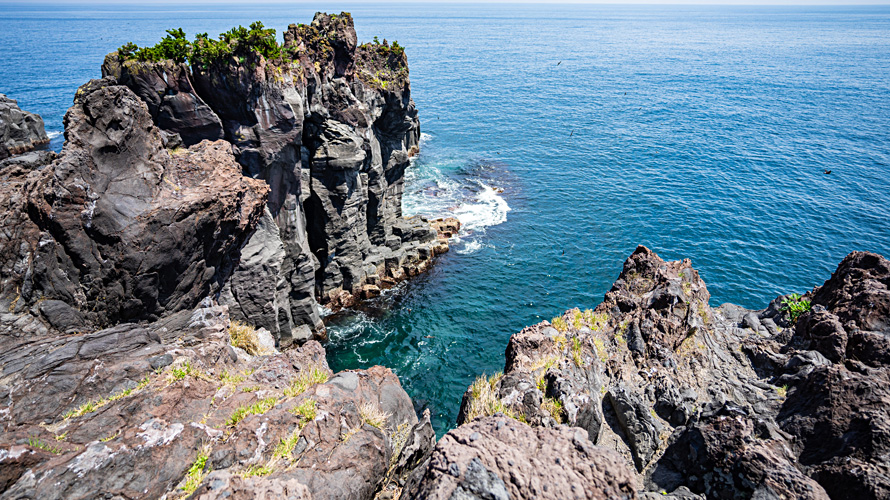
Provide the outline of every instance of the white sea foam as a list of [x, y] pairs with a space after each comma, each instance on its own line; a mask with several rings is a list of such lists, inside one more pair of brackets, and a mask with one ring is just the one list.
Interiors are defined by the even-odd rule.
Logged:
[[61, 135], [63, 133], [59, 131], [50, 131], [52, 132], [47, 132], [47, 138], [51, 140]]
[[460, 205], [454, 212], [454, 216], [458, 218], [461, 222], [462, 231], [473, 232], [483, 230], [488, 227], [501, 224], [507, 220], [507, 213], [511, 210], [505, 199], [493, 188], [484, 184], [480, 181], [476, 181], [482, 189], [479, 193], [477, 200]]
[[474, 253], [482, 249], [483, 247], [482, 243], [477, 240], [470, 240], [457, 248], [456, 253], [465, 255]]
[[[499, 191], [474, 175], [463, 177], [447, 174], [442, 170], [452, 172], [461, 170], [466, 159], [452, 158], [443, 158], [434, 163], [425, 161], [411, 163], [405, 174], [405, 191], [402, 202], [403, 213], [408, 216], [420, 214], [430, 217], [456, 217], [461, 223], [460, 235], [452, 240], [451, 246], [458, 254], [468, 254], [476, 252], [488, 246], [481, 242], [486, 228], [500, 224], [507, 220], [507, 214], [511, 209]], [[420, 139], [421, 144], [434, 139], [430, 134], [422, 133]]]

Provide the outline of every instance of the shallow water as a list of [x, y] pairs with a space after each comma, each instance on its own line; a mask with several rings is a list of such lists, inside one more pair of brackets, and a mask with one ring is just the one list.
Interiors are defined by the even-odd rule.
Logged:
[[[500, 371], [509, 335], [571, 307], [595, 307], [637, 244], [645, 244], [667, 259], [690, 258], [712, 291], [712, 306], [728, 301], [757, 309], [781, 292], [804, 291], [824, 281], [847, 252], [864, 249], [890, 255], [890, 8], [836, 8], [411, 5], [370, 6], [366, 4], [326, 7], [353, 12], [360, 40], [395, 38], [408, 49], [413, 93], [425, 132], [422, 152], [407, 174], [406, 214], [457, 215], [467, 228], [433, 270], [381, 298], [379, 306], [330, 319], [329, 361], [336, 370], [382, 364], [394, 369], [419, 407], [430, 407], [438, 433], [453, 425], [463, 391], [479, 373]], [[258, 19], [280, 31], [290, 22], [307, 22], [322, 6], [148, 8], [124, 11], [117, 7], [77, 8], [5, 7], [0, 24], [0, 90], [45, 117], [49, 132], [61, 132], [61, 120], [77, 86], [98, 73], [103, 55], [128, 41], [152, 44], [170, 27], [215, 33]]]

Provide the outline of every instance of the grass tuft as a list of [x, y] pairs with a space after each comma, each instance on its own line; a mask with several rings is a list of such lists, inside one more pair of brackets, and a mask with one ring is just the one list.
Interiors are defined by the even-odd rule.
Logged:
[[326, 371], [316, 366], [315, 365], [292, 380], [290, 385], [284, 391], [284, 395], [288, 397], [295, 397], [305, 392], [310, 387], [315, 384], [321, 384], [327, 382], [329, 377]]
[[289, 410], [293, 414], [300, 417], [300, 428], [302, 429], [309, 422], [315, 420], [317, 413], [317, 401], [310, 399], [305, 400], [299, 405]]
[[28, 445], [34, 448], [37, 448], [48, 452], [57, 455], [62, 453], [61, 449], [40, 441], [38, 437], [30, 437], [28, 441]]
[[186, 483], [180, 488], [188, 495], [192, 493], [196, 490], [208, 473], [204, 471], [211, 449], [209, 445], [205, 445], [198, 453], [198, 455], [186, 474]]
[[497, 373], [488, 378], [484, 375], [477, 378], [470, 388], [470, 406], [467, 413], [466, 421], [468, 422], [479, 416], [489, 416], [498, 413], [502, 413], [507, 416], [524, 422], [526, 418], [521, 414], [517, 415], [513, 410], [506, 406], [497, 394], [497, 385], [503, 375], [502, 373]]
[[92, 400], [85, 403], [79, 407], [70, 411], [63, 415], [63, 420], [79, 417], [95, 411], [108, 404], [140, 391], [149, 385], [151, 379], [146, 376], [135, 387], [127, 389], [98, 400]]
[[383, 429], [390, 414], [382, 411], [376, 403], [370, 402], [366, 402], [359, 407], [359, 412], [362, 422], [382, 430]]
[[245, 406], [243, 405], [236, 409], [226, 422], [228, 426], [234, 426], [249, 415], [259, 415], [263, 414], [275, 406], [278, 401], [276, 397], [270, 397], [258, 401], [254, 404]]
[[594, 337], [593, 342], [598, 358], [604, 363], [608, 360], [609, 356], [604, 342], [598, 337]]
[[584, 366], [582, 355], [582, 345], [580, 339], [577, 337], [573, 337], [572, 340], [571, 352], [572, 358], [576, 366], [580, 367]]
[[565, 417], [563, 403], [557, 399], [545, 397], [542, 403], [541, 408], [549, 413], [552, 417], [555, 420], [559, 423], [564, 423]]
[[776, 391], [780, 397], [784, 399], [787, 397], [788, 386], [787, 384], [776, 388]]
[[230, 336], [230, 341], [231, 345], [244, 349], [249, 355], [268, 355], [274, 353], [261, 345], [257, 332], [255, 327], [236, 321], [231, 321], [228, 331]]
[[274, 472], [274, 468], [268, 464], [266, 465], [252, 465], [241, 474], [242, 478], [246, 479], [253, 476], [263, 477], [271, 474]]

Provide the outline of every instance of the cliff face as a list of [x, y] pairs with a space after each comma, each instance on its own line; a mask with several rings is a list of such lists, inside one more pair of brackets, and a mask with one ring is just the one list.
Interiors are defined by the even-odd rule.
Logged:
[[206, 138], [228, 140], [245, 175], [265, 181], [270, 187], [266, 212], [241, 254], [238, 265], [221, 292], [220, 301], [231, 306], [232, 316], [272, 330], [284, 344], [324, 336], [317, 304], [338, 308], [379, 292], [379, 288], [423, 269], [431, 256], [446, 249], [426, 223], [401, 219], [403, 174], [418, 146], [419, 124], [410, 89], [406, 56], [400, 47], [386, 44], [358, 45], [350, 15], [317, 14], [311, 25], [291, 25], [284, 34], [284, 42], [274, 56], [234, 42], [231, 54], [209, 57], [211, 42], [196, 40], [190, 64], [170, 60], [144, 61], [117, 53], [110, 54], [103, 65], [103, 75], [113, 76], [146, 101], [156, 125], [172, 139], [188, 146]]
[[49, 139], [46, 135], [42, 118], [38, 115], [21, 110], [18, 106], [16, 101], [0, 93], [0, 160], [29, 151], [49, 143]]
[[86, 331], [97, 325], [108, 325], [135, 319], [157, 318], [168, 313], [191, 308], [220, 285], [232, 260], [262, 215], [268, 190], [263, 182], [243, 177], [227, 143], [205, 141], [187, 150], [172, 152], [162, 146], [161, 131], [154, 126], [144, 103], [128, 89], [110, 80], [94, 80], [78, 89], [74, 104], [65, 116], [66, 144], [58, 160], [51, 154], [29, 164], [9, 158], [0, 170], [10, 189], [2, 194], [4, 236], [0, 241], [4, 295], [9, 313], [34, 312], [44, 317], [52, 327], [65, 333]]
[[[504, 375], [487, 380], [481, 379], [465, 394], [458, 423], [501, 412], [537, 427], [581, 427], [594, 444], [623, 453], [625, 464], [638, 472], [635, 482], [641, 496], [687, 498], [886, 498], [890, 493], [888, 446], [890, 442], [890, 394], [887, 389], [890, 310], [890, 262], [878, 255], [856, 251], [848, 256], [824, 285], [804, 297], [781, 297], [759, 312], [728, 304], [711, 309], [708, 290], [689, 261], [666, 262], [642, 246], [625, 263], [623, 271], [599, 307], [583, 312], [577, 309], [513, 335], [507, 348]], [[419, 492], [442, 487], [442, 479], [427, 474]]]
[[30, 162], [15, 160], [2, 173], [11, 188], [1, 194], [5, 232], [0, 238], [4, 252], [0, 260], [0, 300], [11, 312], [39, 314], [54, 328], [72, 333], [132, 320], [150, 320], [193, 307], [208, 294], [229, 307], [233, 318], [270, 330], [282, 346], [326, 336], [319, 309], [346, 307], [427, 268], [433, 255], [447, 250], [447, 243], [426, 221], [401, 218], [403, 174], [418, 146], [419, 124], [412, 99], [404, 49], [384, 42], [358, 46], [351, 16], [317, 14], [311, 25], [289, 26], [282, 45], [259, 23], [225, 33], [218, 42], [200, 34], [193, 45], [176, 29], [155, 48], [139, 49], [129, 45], [105, 57], [103, 78], [81, 87], [65, 119], [66, 144], [59, 159], [44, 155]]

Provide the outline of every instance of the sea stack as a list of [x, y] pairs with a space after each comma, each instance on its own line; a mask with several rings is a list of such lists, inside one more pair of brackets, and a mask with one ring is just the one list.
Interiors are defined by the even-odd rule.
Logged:
[[[172, 30], [156, 47], [138, 48], [131, 43], [108, 55], [102, 66], [103, 78], [81, 86], [65, 119], [67, 143], [59, 159], [15, 185], [23, 191], [5, 192], [10, 207], [6, 226], [16, 230], [6, 239], [0, 301], [13, 312], [33, 311], [53, 328], [82, 331], [112, 326], [123, 321], [153, 320], [194, 307], [207, 296], [228, 307], [231, 318], [271, 332], [280, 348], [326, 337], [321, 307], [334, 310], [352, 305], [427, 269], [435, 255], [448, 250], [447, 242], [426, 219], [402, 217], [403, 173], [419, 149], [420, 119], [411, 97], [407, 55], [396, 42], [358, 45], [351, 15], [318, 14], [309, 25], [289, 25], [282, 44], [260, 23], [231, 30], [217, 40], [201, 35], [189, 42], [181, 30]], [[22, 114], [24, 123], [41, 123]]]

